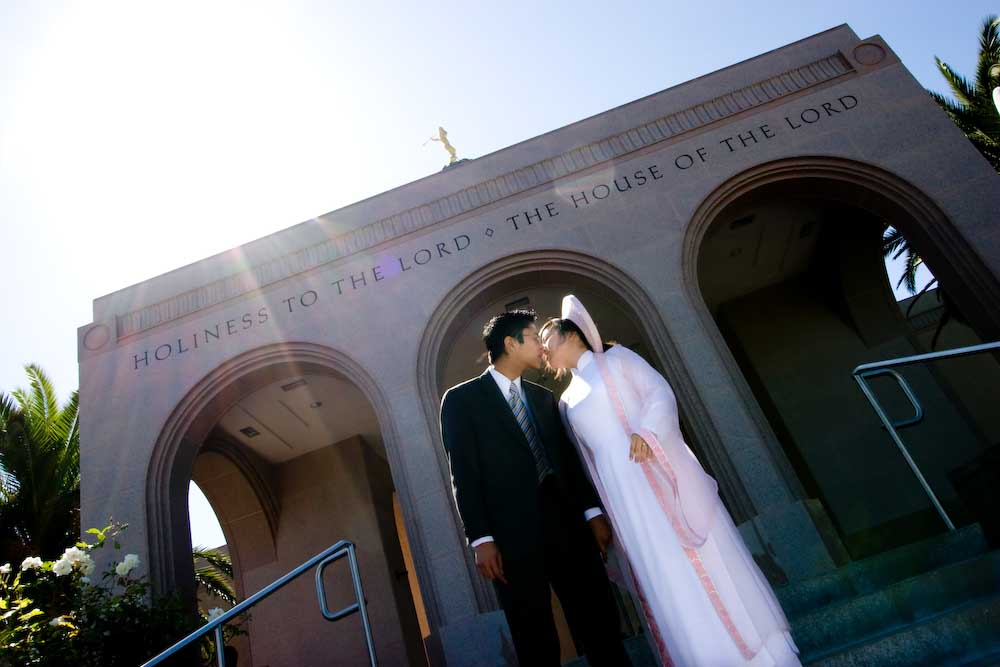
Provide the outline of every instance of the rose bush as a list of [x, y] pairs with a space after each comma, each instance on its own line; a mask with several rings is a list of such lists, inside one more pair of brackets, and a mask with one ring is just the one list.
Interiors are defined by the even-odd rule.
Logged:
[[[26, 557], [18, 570], [10, 563], [0, 566], [0, 667], [44, 666], [49, 667], [114, 667], [121, 666], [136, 667], [203, 624], [205, 618], [196, 613], [177, 595], [151, 599], [148, 581], [133, 574], [141, 562], [136, 554], [127, 554], [103, 573], [99, 582], [91, 583], [96, 566], [91, 552], [111, 544], [116, 552], [122, 549], [116, 537], [126, 526], [112, 525], [102, 530], [92, 529], [87, 532], [97, 538], [93, 544], [82, 542], [66, 549], [57, 561], [45, 561], [37, 557]], [[207, 637], [200, 645], [194, 645], [189, 653], [178, 655], [170, 665], [205, 665], [215, 649]], [[227, 638], [242, 631], [227, 626]]]

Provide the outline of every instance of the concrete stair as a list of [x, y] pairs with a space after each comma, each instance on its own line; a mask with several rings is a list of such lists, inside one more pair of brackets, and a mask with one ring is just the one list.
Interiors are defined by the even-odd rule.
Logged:
[[810, 660], [807, 655], [804, 664], [813, 667], [866, 667], [877, 665], [886, 667], [968, 665], [971, 657], [983, 653], [991, 656], [1000, 649], [1000, 597], [994, 597], [974, 602], [900, 629], [839, 650], [828, 656]]
[[841, 667], [923, 665], [955, 667], [983, 667], [1000, 663], [1000, 552], [989, 552], [979, 527], [974, 526], [849, 564], [826, 575], [784, 587], [776, 591], [790, 620], [803, 663], [812, 667]]
[[790, 619], [806, 611], [814, 610], [847, 598], [875, 591], [904, 579], [964, 560], [985, 554], [989, 550], [984, 537], [978, 526], [970, 526], [951, 533], [946, 533], [921, 542], [898, 548], [867, 559], [852, 562], [832, 572], [777, 589], [776, 593], [786, 614]]
[[[905, 666], [950, 667], [1000, 667], [1000, 551], [990, 551], [979, 526], [971, 526], [852, 563], [827, 574], [777, 589], [776, 593], [788, 617], [805, 666], [810, 667], [901, 667]], [[652, 667], [656, 663], [644, 637], [634, 637], [626, 644], [635, 667]], [[587, 661], [580, 659], [568, 663], [574, 667], [584, 667]]]

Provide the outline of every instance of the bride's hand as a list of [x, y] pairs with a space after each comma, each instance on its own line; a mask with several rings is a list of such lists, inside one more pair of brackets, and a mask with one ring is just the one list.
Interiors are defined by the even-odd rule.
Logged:
[[629, 459], [637, 463], [642, 464], [652, 459], [653, 455], [652, 449], [646, 441], [638, 434], [632, 434], [631, 438]]

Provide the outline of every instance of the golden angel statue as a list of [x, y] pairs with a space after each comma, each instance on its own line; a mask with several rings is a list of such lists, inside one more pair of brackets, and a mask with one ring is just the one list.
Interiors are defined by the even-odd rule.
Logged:
[[438, 136], [429, 138], [428, 141], [441, 142], [444, 147], [448, 152], [450, 156], [449, 165], [454, 164], [457, 160], [457, 154], [456, 150], [447, 138], [447, 132], [444, 128], [439, 126], [438, 131]]

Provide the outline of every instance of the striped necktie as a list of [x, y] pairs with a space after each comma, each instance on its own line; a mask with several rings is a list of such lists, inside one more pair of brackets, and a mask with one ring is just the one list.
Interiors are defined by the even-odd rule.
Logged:
[[518, 392], [516, 385], [512, 382], [510, 386], [509, 403], [513, 413], [528, 442], [532, 453], [535, 459], [538, 481], [541, 482], [546, 476], [552, 472], [540, 440], [528, 414], [527, 409]]

